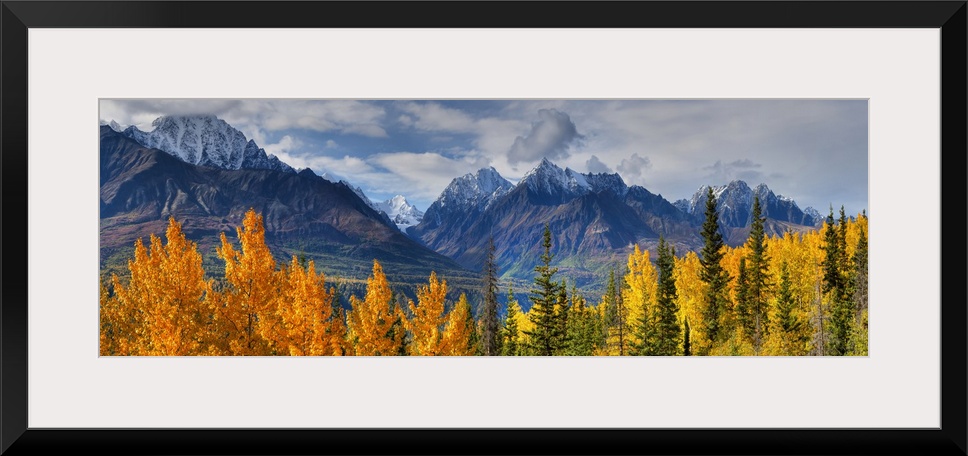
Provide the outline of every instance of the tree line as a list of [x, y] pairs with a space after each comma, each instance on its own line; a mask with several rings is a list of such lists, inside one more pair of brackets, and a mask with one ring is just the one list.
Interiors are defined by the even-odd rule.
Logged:
[[[232, 245], [223, 232], [217, 254], [225, 263], [224, 279], [206, 279], [197, 245], [186, 238], [178, 222], [170, 217], [164, 241], [152, 234], [146, 247], [139, 238], [128, 266], [130, 277], [123, 281], [116, 275], [100, 286], [100, 351], [101, 355], [226, 356], [248, 355], [371, 356], [394, 355], [429, 356], [500, 356], [859, 355], [867, 355], [867, 214], [848, 219], [842, 207], [837, 221], [832, 210], [820, 231], [766, 237], [759, 199], [754, 199], [750, 235], [744, 246], [726, 247], [720, 233], [715, 196], [709, 189], [701, 251], [678, 256], [673, 246], [660, 237], [653, 263], [650, 252], [634, 246], [623, 271], [610, 271], [603, 295], [587, 299], [579, 289], [556, 279], [551, 231], [545, 226], [535, 277], [529, 293], [530, 309], [525, 313], [511, 288], [500, 290], [493, 242], [489, 243], [481, 283], [481, 300], [475, 313], [464, 293], [454, 302], [447, 300], [448, 282], [432, 272], [426, 283], [418, 286], [415, 301], [393, 291], [379, 262], [375, 260], [363, 296], [349, 296], [349, 309], [344, 309], [338, 292], [312, 262], [298, 257], [278, 266], [264, 240], [263, 218], [251, 209], [237, 230], [239, 249]], [[499, 295], [506, 292], [507, 304], [499, 304]]]

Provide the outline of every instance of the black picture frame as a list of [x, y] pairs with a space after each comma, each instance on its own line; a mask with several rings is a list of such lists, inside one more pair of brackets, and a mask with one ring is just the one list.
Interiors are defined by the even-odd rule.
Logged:
[[[965, 0], [953, 1], [774, 1], [596, 2], [555, 2], [555, 15], [539, 15], [537, 5], [520, 2], [388, 3], [356, 2], [219, 2], [1, 1], [0, 14], [2, 56], [0, 82], [0, 163], [2, 170], [0, 248], [3, 276], [0, 322], [0, 452], [11, 455], [30, 454], [387, 454], [840, 454], [966, 454], [966, 312], [965, 265], [966, 153], [966, 18], [968, 11]], [[259, 429], [167, 429], [109, 430], [36, 429], [27, 427], [27, 259], [27, 30], [33, 28], [128, 27], [450, 27], [667, 27], [838, 28], [842, 27], [941, 28], [942, 243], [941, 399], [941, 427], [937, 429], [553, 429], [354, 429], [347, 430]]]

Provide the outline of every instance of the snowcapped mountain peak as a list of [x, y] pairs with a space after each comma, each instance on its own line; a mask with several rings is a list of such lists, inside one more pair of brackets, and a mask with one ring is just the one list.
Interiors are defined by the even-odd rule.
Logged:
[[[815, 216], [806, 211], [801, 211], [792, 198], [776, 195], [764, 182], [751, 189], [743, 180], [735, 180], [726, 185], [712, 187], [716, 199], [720, 222], [727, 226], [736, 227], [744, 227], [750, 223], [754, 198], [759, 198], [762, 215], [769, 218], [810, 226], [815, 225]], [[675, 203], [676, 207], [694, 217], [697, 221], [703, 219], [706, 206], [708, 185], [702, 185], [689, 201], [681, 200]]]
[[424, 219], [438, 223], [449, 214], [467, 212], [483, 212], [492, 202], [508, 193], [515, 186], [492, 167], [479, 169], [476, 173], [469, 173], [454, 179], [443, 191], [437, 200], [433, 202], [424, 215]]
[[115, 121], [111, 120], [110, 122], [106, 124], [110, 128], [116, 132], [120, 132], [119, 133], [123, 132], [124, 128]]
[[518, 185], [527, 185], [529, 189], [536, 193], [551, 195], [562, 195], [566, 197], [575, 197], [590, 193], [599, 193], [605, 191], [609, 191], [619, 196], [625, 196], [629, 189], [620, 175], [603, 173], [597, 174], [590, 173], [586, 174], [580, 173], [567, 167], [563, 169], [544, 158], [539, 165], [527, 173]]
[[226, 169], [267, 169], [291, 173], [295, 173], [294, 169], [274, 156], [269, 155], [252, 140], [247, 140], [241, 132], [222, 120], [213, 115], [195, 115], [191, 116], [162, 116], [152, 122], [153, 129], [149, 132], [144, 132], [133, 126], [127, 128], [121, 133], [146, 147], [158, 149], [191, 164]]
[[408, 227], [419, 224], [423, 217], [424, 213], [408, 202], [403, 195], [397, 195], [387, 200], [376, 204], [381, 211], [388, 215], [393, 222], [400, 230], [405, 232]]

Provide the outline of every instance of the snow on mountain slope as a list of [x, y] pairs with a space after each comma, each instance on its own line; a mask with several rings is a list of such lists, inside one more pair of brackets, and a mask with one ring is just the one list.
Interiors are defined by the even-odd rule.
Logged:
[[405, 232], [408, 227], [419, 224], [423, 217], [424, 213], [408, 202], [404, 196], [397, 195], [390, 199], [382, 202], [374, 204], [378, 209], [388, 215], [393, 222], [400, 230]]
[[146, 147], [162, 150], [190, 164], [226, 169], [266, 169], [294, 173], [294, 169], [273, 155], [267, 153], [252, 140], [247, 140], [243, 134], [223, 120], [211, 115], [199, 115], [195, 116], [162, 116], [152, 122], [153, 129], [147, 133], [131, 125], [121, 133]]

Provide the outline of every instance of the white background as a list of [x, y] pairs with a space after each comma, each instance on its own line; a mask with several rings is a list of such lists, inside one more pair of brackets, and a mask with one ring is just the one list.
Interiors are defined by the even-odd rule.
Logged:
[[[28, 286], [28, 427], [940, 427], [940, 34], [938, 29], [738, 30], [245, 30], [39, 29], [29, 29]], [[248, 98], [861, 98], [870, 100], [870, 356], [865, 358], [499, 358], [388, 359], [378, 358], [98, 358], [98, 220], [98, 98]]]

